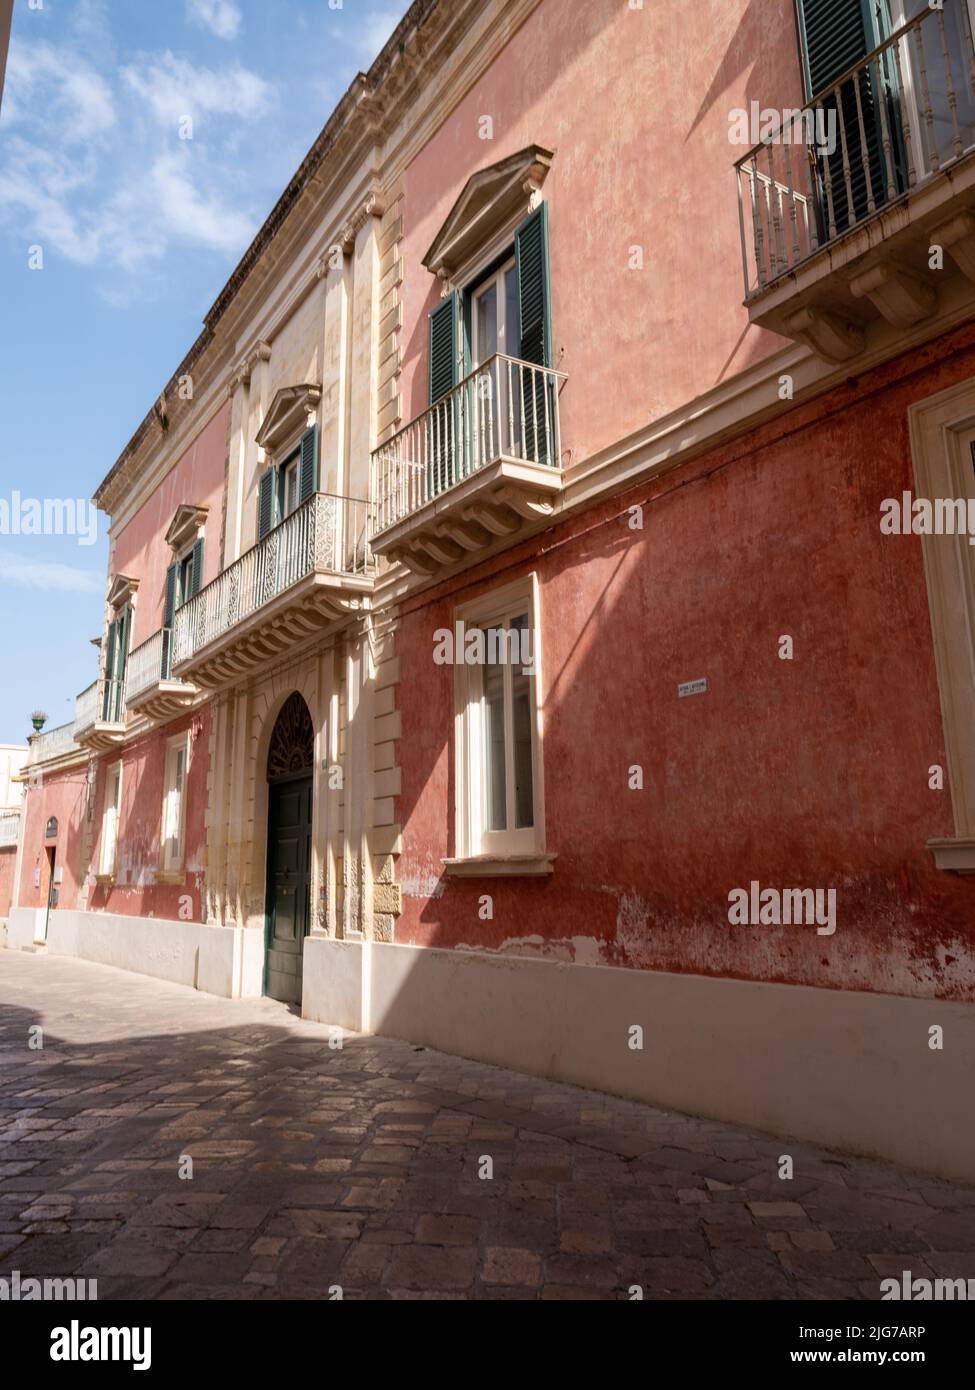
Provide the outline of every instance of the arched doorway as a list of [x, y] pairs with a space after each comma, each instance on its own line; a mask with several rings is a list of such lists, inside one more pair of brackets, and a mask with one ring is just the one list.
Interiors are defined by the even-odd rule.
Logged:
[[310, 713], [302, 696], [295, 691], [284, 703], [271, 735], [267, 765], [269, 792], [266, 905], [265, 995], [287, 1002], [301, 1003], [303, 943], [310, 926], [310, 898], [314, 750], [314, 729]]

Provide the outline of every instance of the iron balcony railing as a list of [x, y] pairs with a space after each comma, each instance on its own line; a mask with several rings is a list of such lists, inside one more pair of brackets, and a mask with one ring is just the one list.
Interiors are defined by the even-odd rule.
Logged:
[[304, 578], [318, 571], [367, 578], [375, 569], [368, 543], [369, 504], [364, 501], [320, 492], [315, 494], [175, 613], [172, 666], [178, 666], [221, 637]]
[[18, 844], [20, 821], [20, 811], [0, 811], [0, 849], [14, 848]]
[[497, 353], [469, 374], [460, 383], [372, 453], [372, 491], [376, 534], [414, 513], [442, 493], [500, 458], [558, 468], [561, 457], [559, 389], [567, 374]]
[[944, 0], [943, 8], [925, 8], [855, 65], [843, 72], [802, 109], [782, 112], [783, 122], [735, 164], [746, 299], [762, 291], [800, 264], [975, 148], [975, 48], [967, 0]]
[[130, 704], [161, 681], [170, 681], [174, 679], [171, 674], [172, 656], [172, 629], [165, 626], [129, 654], [127, 664], [126, 687], [126, 701]]
[[79, 750], [79, 745], [75, 742], [74, 735], [75, 723], [70, 723], [41, 732], [31, 737], [29, 750], [26, 766], [29, 768]]
[[125, 724], [125, 679], [103, 677], [97, 680], [77, 697], [73, 734], [76, 739], [98, 723]]

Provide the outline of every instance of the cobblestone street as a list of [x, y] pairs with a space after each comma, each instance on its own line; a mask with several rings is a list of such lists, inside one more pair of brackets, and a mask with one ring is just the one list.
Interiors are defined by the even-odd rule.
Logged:
[[[0, 1274], [97, 1278], [99, 1298], [326, 1298], [335, 1285], [352, 1298], [623, 1299], [639, 1284], [646, 1298], [879, 1298], [881, 1277], [975, 1277], [975, 1191], [909, 1172], [548, 1082], [382, 1038], [347, 1036], [341, 1051], [328, 1047], [329, 1029], [301, 1021], [273, 1001], [231, 1001], [77, 960], [0, 952]], [[780, 1181], [777, 1161], [786, 1152], [794, 1158], [795, 1179]], [[28, 1029], [42, 1024], [44, 1050], [28, 1049]], [[193, 1158], [192, 1181], [177, 1174], [183, 1155]], [[488, 1156], [494, 1176], [481, 1177]]]

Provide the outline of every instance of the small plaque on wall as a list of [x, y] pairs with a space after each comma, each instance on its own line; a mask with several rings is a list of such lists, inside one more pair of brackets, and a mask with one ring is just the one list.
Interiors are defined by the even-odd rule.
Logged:
[[678, 685], [678, 692], [679, 698], [682, 698], [707, 692], [708, 688], [708, 683], [707, 678], [701, 678], [686, 682]]

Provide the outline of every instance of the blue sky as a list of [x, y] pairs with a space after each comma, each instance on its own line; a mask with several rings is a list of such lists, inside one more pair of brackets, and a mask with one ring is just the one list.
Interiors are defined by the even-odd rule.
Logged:
[[33, 0], [17, 0], [0, 117], [0, 510], [0, 743], [25, 741], [32, 709], [43, 707], [52, 726], [72, 719], [74, 696], [94, 679], [107, 559], [104, 517], [93, 545], [76, 536], [15, 534], [10, 518], [15, 491], [24, 499], [89, 498], [199, 332], [203, 316], [356, 72], [367, 68], [407, 7], [407, 0]]

